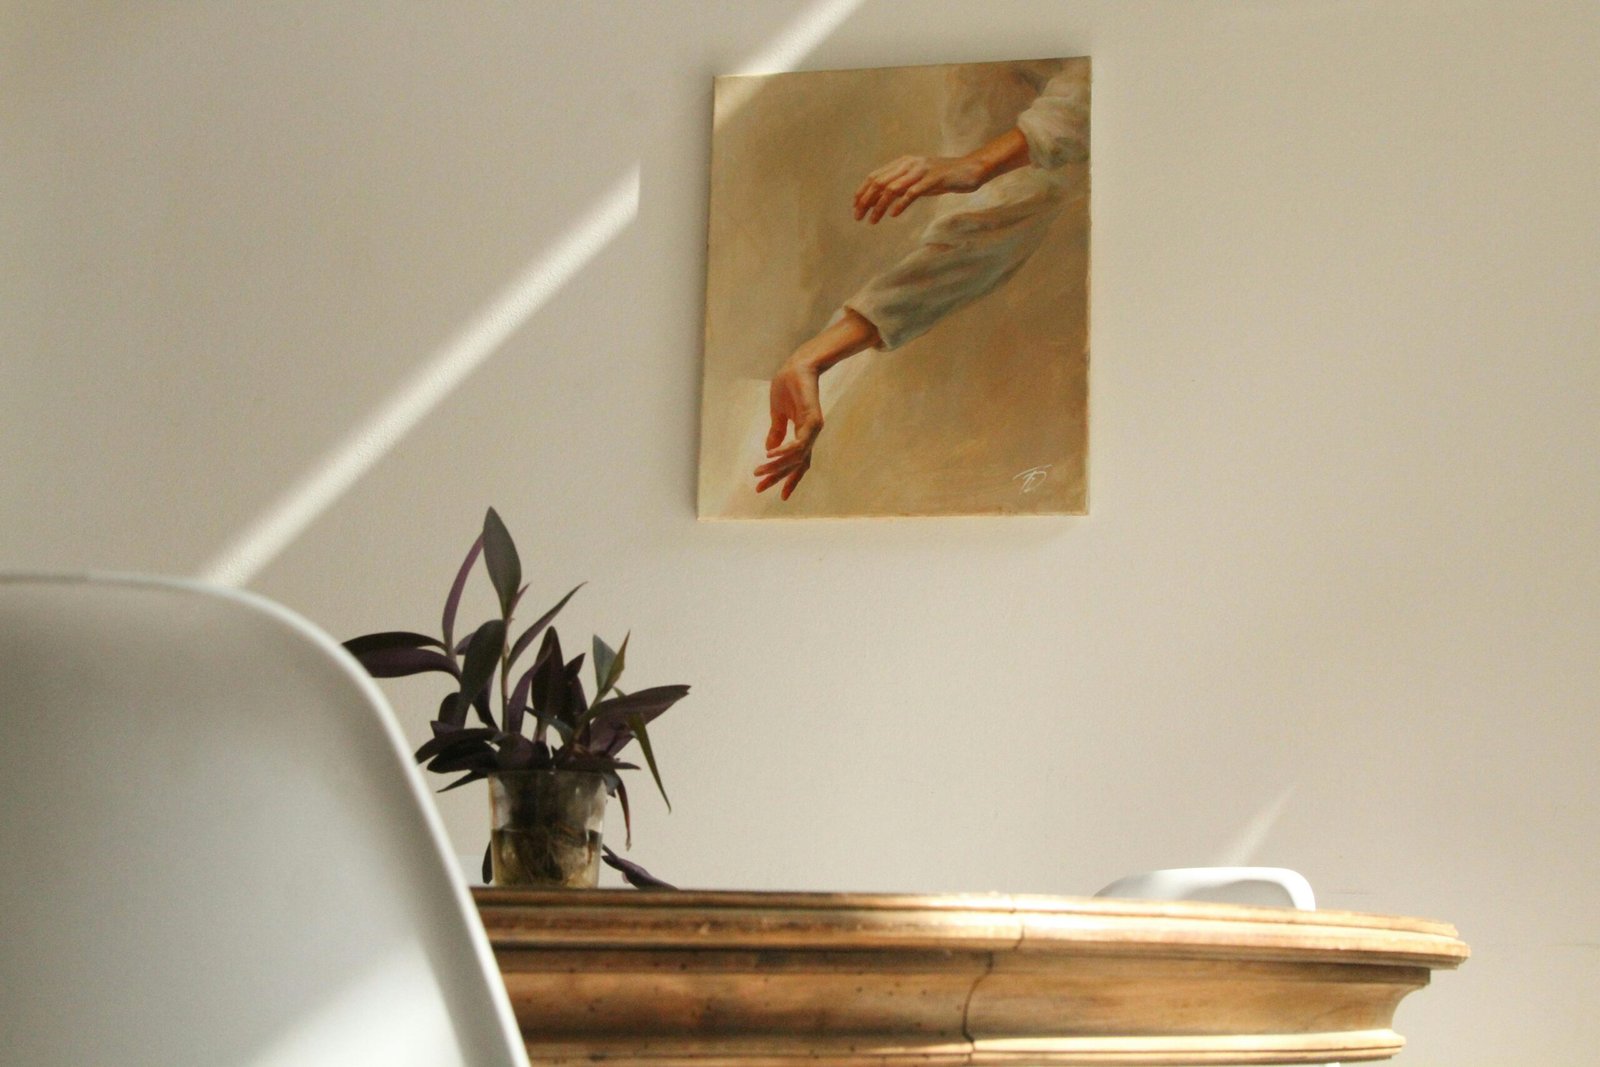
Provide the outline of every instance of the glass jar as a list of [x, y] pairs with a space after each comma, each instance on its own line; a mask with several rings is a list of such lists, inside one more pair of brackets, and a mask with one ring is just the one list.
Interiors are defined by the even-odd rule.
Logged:
[[598, 882], [601, 859], [601, 836], [607, 796], [604, 777], [595, 773], [555, 770], [520, 770], [495, 773], [488, 776], [491, 805], [491, 848], [493, 885], [551, 888], [595, 888]]

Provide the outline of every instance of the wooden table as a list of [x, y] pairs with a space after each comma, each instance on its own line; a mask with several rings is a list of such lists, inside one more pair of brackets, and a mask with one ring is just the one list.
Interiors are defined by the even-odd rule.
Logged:
[[1457, 967], [1469, 953], [1452, 926], [1425, 920], [1344, 912], [1003, 895], [927, 896], [606, 890], [541, 892], [489, 888], [473, 891], [535, 1064], [626, 1062], [663, 1067], [818, 1067], [928, 1065], [1233, 1064], [1347, 1062], [1388, 1059], [1403, 1045], [1391, 1022], [1400, 999], [1428, 984], [1431, 970]]

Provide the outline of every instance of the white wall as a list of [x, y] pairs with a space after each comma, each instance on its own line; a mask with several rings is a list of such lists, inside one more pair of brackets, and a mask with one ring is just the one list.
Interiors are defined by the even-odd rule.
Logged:
[[[329, 500], [286, 523], [249, 583], [339, 634], [429, 625], [486, 503], [496, 505], [519, 536], [538, 600], [551, 600], [580, 578], [568, 639], [632, 630], [636, 682], [695, 682], [695, 695], [656, 731], [674, 814], [640, 781], [634, 858], [689, 886], [1088, 893], [1120, 873], [1234, 859], [1302, 869], [1330, 906], [1448, 918], [1476, 953], [1402, 1008], [1403, 1062], [1452, 1066], [1592, 1064], [1600, 1017], [1600, 796], [1592, 785], [1600, 691], [1600, 10], [1574, 2], [866, 2], [798, 65], [815, 68], [1088, 54], [1095, 60], [1091, 516], [1081, 520], [697, 525], [693, 503], [711, 76], [759, 65], [806, 17], [845, 9], [805, 2], [70, 7], [38, 0], [0, 14], [0, 566], [97, 567], [197, 574], [225, 570], [241, 542], [288, 499]], [[496, 300], [637, 168], [638, 213], [524, 322]], [[470, 372], [407, 429], [389, 405], [417, 373]], [[443, 807], [463, 852], [482, 838], [482, 797], [447, 796]], [[414, 734], [437, 699], [426, 683], [391, 686]], [[348, 437], [379, 419], [362, 463], [328, 466]], [[509, 336], [463, 333], [498, 306]]]

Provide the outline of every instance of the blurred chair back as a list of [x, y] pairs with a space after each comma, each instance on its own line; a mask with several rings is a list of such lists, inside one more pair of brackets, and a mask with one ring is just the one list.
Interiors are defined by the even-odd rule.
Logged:
[[0, 746], [0, 989], [0, 1060], [19, 1067], [352, 1065], [510, 1067], [528, 1062], [486, 938], [387, 705], [369, 678], [330, 638], [280, 606], [248, 594], [159, 579], [0, 575], [0, 680], [5, 736]]

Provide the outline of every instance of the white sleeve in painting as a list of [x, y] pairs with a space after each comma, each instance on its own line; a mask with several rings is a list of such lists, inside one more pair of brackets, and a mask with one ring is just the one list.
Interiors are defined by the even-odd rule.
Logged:
[[964, 199], [962, 210], [941, 215], [926, 229], [919, 246], [888, 270], [872, 279], [844, 304], [876, 326], [883, 350], [896, 348], [927, 331], [948, 314], [995, 289], [1014, 275], [1037, 249], [1064, 201], [1063, 189], [1055, 182], [1026, 179], [1041, 172], [1025, 170], [1006, 175]]
[[1028, 142], [1030, 158], [1034, 166], [1049, 169], [1087, 160], [1089, 153], [1089, 87], [1083, 66], [1073, 65], [1058, 73], [1047, 82], [1038, 98], [1018, 118], [1016, 124]]
[[[1088, 64], [1072, 61], [1043, 83], [1027, 107], [1010, 112], [1027, 140], [1033, 165], [1003, 174], [972, 193], [942, 196], [936, 217], [922, 234], [919, 246], [888, 270], [874, 277], [844, 304], [876, 326], [883, 349], [894, 349], [925, 332], [945, 316], [1002, 285], [1017, 272], [1036, 251], [1077, 182], [1062, 168], [1088, 159], [1089, 123]], [[963, 90], [981, 92], [983, 88], [968, 82]], [[1014, 88], [1014, 80], [996, 91]]]

